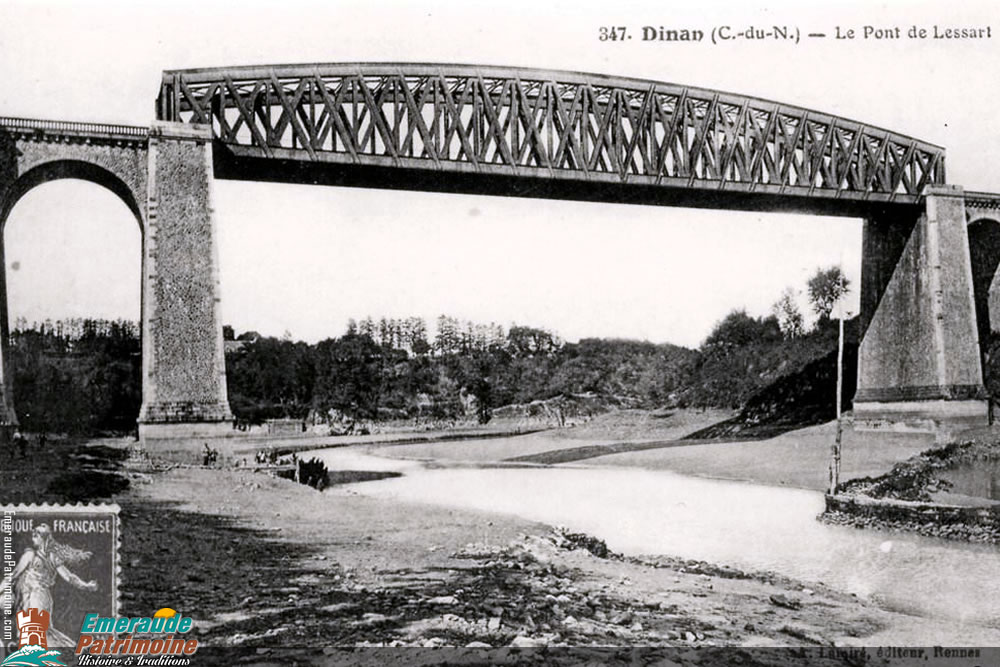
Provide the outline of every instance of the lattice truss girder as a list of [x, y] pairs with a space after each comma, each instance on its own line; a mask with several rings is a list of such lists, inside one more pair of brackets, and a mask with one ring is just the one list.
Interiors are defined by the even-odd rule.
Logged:
[[162, 119], [211, 124], [219, 140], [259, 156], [587, 179], [610, 180], [703, 188], [724, 188], [887, 199], [920, 195], [926, 185], [944, 182], [944, 149], [881, 129], [803, 109], [731, 94], [628, 79], [629, 86], [575, 76], [571, 82], [527, 70], [484, 73], [480, 67], [407, 72], [404, 65], [389, 72], [383, 65], [375, 75], [363, 71], [289, 73], [271, 69], [248, 78], [241, 70], [165, 73], [158, 109]]

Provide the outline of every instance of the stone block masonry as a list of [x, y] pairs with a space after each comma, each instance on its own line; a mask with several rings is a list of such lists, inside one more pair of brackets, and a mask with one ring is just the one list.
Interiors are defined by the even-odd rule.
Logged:
[[219, 287], [216, 232], [213, 219], [212, 190], [213, 177], [210, 127], [157, 122], [151, 126], [149, 142], [148, 229], [144, 241], [143, 286], [143, 402], [139, 417], [140, 438], [178, 437], [187, 425], [191, 435], [223, 434], [231, 429], [232, 416], [227, 399], [222, 331], [219, 310]]
[[864, 496], [827, 495], [825, 501], [825, 512], [820, 518], [828, 523], [886, 530], [901, 530], [929, 536], [962, 541], [1000, 543], [1000, 506], [982, 507], [970, 507], [924, 502], [914, 502], [883, 498], [876, 499]]
[[859, 353], [858, 388], [854, 401], [855, 425], [859, 428], [913, 429], [940, 432], [987, 424], [988, 412], [981, 367], [963, 191], [957, 186], [934, 186], [927, 188], [925, 210], [869, 218], [864, 225], [861, 308], [862, 336]]

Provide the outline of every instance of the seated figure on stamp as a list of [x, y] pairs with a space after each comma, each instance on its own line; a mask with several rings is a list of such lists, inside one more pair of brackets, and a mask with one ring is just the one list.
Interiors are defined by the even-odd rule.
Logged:
[[[63, 544], [55, 540], [48, 525], [44, 523], [36, 526], [32, 532], [32, 548], [26, 548], [11, 574], [0, 582], [0, 595], [13, 584], [17, 609], [24, 610], [31, 608], [48, 611], [53, 619], [53, 602], [52, 591], [57, 575], [75, 588], [94, 592], [98, 588], [96, 580], [86, 582], [67, 568], [67, 564], [72, 565], [88, 559], [93, 553]], [[75, 643], [67, 636], [50, 625], [47, 633], [49, 646], [71, 646]]]

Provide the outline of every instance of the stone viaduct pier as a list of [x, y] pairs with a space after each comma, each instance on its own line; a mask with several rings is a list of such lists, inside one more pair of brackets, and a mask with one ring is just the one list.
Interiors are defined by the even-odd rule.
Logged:
[[[945, 149], [889, 130], [777, 102], [660, 82], [589, 74], [475, 66], [365, 63], [170, 71], [163, 73], [154, 122], [143, 127], [0, 118], [0, 225], [20, 198], [35, 185], [59, 178], [81, 178], [105, 186], [127, 203], [142, 231], [142, 404], [138, 428], [142, 438], [203, 437], [231, 432], [219, 305], [217, 242], [211, 197], [214, 179], [236, 179], [675, 206], [826, 214], [863, 218], [862, 325], [855, 417], [862, 426], [935, 430], [987, 423], [988, 410], [979, 340], [1000, 326], [1000, 283], [996, 277], [1000, 231], [1000, 196], [968, 192], [945, 182]], [[9, 366], [5, 275], [0, 271], [0, 426], [17, 424]]]

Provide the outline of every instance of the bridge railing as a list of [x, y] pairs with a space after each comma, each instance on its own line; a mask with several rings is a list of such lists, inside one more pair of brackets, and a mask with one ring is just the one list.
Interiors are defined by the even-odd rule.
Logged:
[[67, 133], [79, 135], [124, 137], [140, 139], [148, 137], [149, 131], [146, 127], [111, 124], [28, 119], [12, 117], [0, 117], [0, 127], [11, 129], [35, 130], [59, 133]]
[[444, 171], [636, 183], [693, 189], [713, 189], [883, 201], [917, 201], [926, 185], [945, 182], [944, 148], [899, 133], [793, 106], [751, 97], [660, 82], [576, 73], [455, 65], [367, 63], [165, 71], [157, 104], [160, 119], [211, 124], [217, 137], [241, 156], [403, 167]]
[[963, 192], [966, 202], [971, 202], [977, 205], [1000, 205], [1000, 193], [980, 191], [971, 191], [967, 190]]

